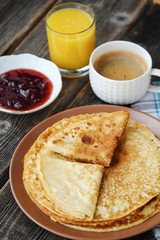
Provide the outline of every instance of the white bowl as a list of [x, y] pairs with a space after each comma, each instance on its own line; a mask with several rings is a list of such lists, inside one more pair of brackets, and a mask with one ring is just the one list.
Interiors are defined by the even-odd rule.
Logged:
[[45, 75], [51, 82], [53, 86], [53, 90], [48, 100], [41, 105], [35, 108], [28, 110], [23, 110], [25, 111], [19, 110], [11, 110], [4, 107], [0, 106], [0, 111], [1, 111], [14, 114], [26, 114], [34, 112], [42, 109], [46, 107], [50, 104], [56, 99], [60, 92], [62, 88], [62, 80], [58, 67], [52, 62], [43, 58], [41, 58], [31, 54], [25, 53], [26, 54], [13, 55], [9, 55], [0, 57], [0, 74], [2, 74], [8, 71], [16, 69], [29, 69], [37, 71]]

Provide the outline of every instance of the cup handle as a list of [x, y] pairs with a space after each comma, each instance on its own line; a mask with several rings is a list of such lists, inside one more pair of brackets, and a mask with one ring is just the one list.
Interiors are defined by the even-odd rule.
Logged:
[[[153, 92], [160, 92], [160, 86], [150, 85], [149, 86], [148, 91]], [[154, 67], [151, 71], [151, 75], [157, 76], [160, 77], [160, 69], [154, 69]]]

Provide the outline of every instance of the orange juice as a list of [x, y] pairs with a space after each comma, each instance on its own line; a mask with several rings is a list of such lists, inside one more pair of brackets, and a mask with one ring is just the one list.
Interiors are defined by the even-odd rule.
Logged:
[[57, 64], [59, 68], [73, 70], [81, 68], [88, 65], [90, 55], [93, 50], [95, 46], [95, 26], [94, 17], [88, 13], [80, 9], [76, 8], [66, 8], [55, 11], [47, 17], [47, 33], [50, 57], [53, 62]]

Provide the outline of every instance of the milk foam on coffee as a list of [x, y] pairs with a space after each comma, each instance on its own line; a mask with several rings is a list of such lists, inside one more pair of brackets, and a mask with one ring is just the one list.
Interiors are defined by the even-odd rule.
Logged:
[[128, 51], [115, 50], [117, 51], [113, 51], [105, 53], [96, 59], [94, 63], [94, 67], [99, 74], [110, 79], [117, 80], [130, 80], [138, 77], [144, 74], [147, 69], [147, 64], [145, 61], [145, 59], [138, 55]]

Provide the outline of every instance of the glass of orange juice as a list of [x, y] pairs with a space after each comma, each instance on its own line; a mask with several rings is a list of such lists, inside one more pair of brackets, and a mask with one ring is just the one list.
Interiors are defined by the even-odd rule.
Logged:
[[57, 5], [50, 10], [47, 15], [46, 20], [46, 27], [48, 43], [49, 48], [50, 58], [59, 68], [62, 76], [67, 77], [77, 77], [82, 76], [88, 73], [88, 68], [89, 60], [91, 53], [95, 47], [95, 19], [93, 11], [88, 7], [82, 4], [78, 3], [66, 3]]

